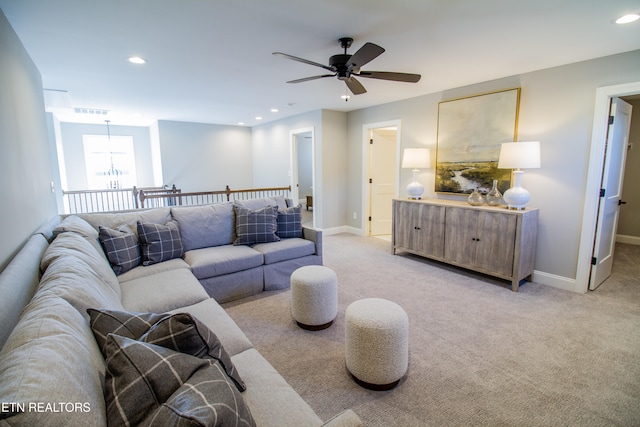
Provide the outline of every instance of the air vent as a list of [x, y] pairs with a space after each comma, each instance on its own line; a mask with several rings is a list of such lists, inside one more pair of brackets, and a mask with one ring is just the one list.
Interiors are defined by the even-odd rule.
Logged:
[[75, 107], [74, 110], [76, 114], [80, 114], [99, 115], [107, 115], [109, 112], [109, 110], [100, 109], [88, 108], [81, 108]]

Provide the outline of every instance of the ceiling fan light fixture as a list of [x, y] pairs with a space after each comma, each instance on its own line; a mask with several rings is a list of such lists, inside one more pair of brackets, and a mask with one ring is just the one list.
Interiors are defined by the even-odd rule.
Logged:
[[628, 14], [623, 16], [619, 18], [614, 21], [618, 24], [625, 24], [634, 22], [640, 19], [640, 15], [635, 13], [633, 14]]

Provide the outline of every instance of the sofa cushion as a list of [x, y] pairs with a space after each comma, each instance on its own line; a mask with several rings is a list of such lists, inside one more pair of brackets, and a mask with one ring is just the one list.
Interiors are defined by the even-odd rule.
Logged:
[[197, 206], [172, 207], [171, 212], [172, 216], [178, 223], [183, 245], [185, 251], [207, 247], [226, 245], [232, 243], [235, 237], [235, 232], [232, 202], [226, 202], [207, 205]]
[[184, 259], [191, 268], [192, 273], [199, 279], [203, 279], [241, 271], [260, 266], [263, 264], [263, 255], [247, 246], [240, 246], [227, 245], [200, 249], [185, 252]]
[[281, 239], [276, 235], [277, 227], [277, 207], [273, 206], [266, 206], [256, 210], [252, 210], [238, 205], [234, 206], [236, 221], [236, 238], [233, 245], [252, 245], [256, 243], [274, 242]]
[[63, 219], [60, 224], [53, 228], [52, 233], [53, 238], [62, 233], [69, 232], [73, 232], [79, 234], [88, 241], [95, 247], [100, 255], [106, 258], [99, 241], [97, 229], [86, 221], [76, 215], [70, 215]]
[[279, 209], [283, 209], [287, 208], [287, 202], [284, 196], [273, 196], [267, 197], [243, 200], [235, 200], [234, 203], [235, 205], [240, 206], [247, 208], [251, 210], [256, 210], [262, 208], [266, 206], [275, 206]]
[[291, 238], [289, 239], [283, 239], [277, 242], [265, 244], [255, 244], [252, 248], [264, 255], [264, 264], [271, 264], [292, 259], [303, 257], [308, 255], [312, 255], [316, 252], [315, 245], [312, 241], [299, 238]]
[[277, 214], [277, 236], [281, 238], [302, 238], [302, 232], [301, 205], [290, 207], [283, 209], [279, 208]]
[[[152, 275], [142, 277], [121, 283], [122, 306], [126, 311], [147, 312], [155, 312], [160, 313], [199, 302], [208, 298], [208, 294], [188, 269], [175, 269]], [[98, 305], [93, 308], [100, 308]]]
[[[25, 308], [19, 323], [12, 332], [0, 354], [0, 402], [9, 402], [24, 405], [25, 411], [14, 415], [7, 419], [7, 425], [39, 426], [52, 425], [94, 426], [106, 426], [103, 386], [105, 363], [87, 323], [79, 312], [63, 299], [50, 295], [38, 294]], [[49, 405], [59, 411], [38, 412], [28, 405]]]
[[190, 268], [188, 264], [181, 258], [176, 258], [162, 262], [146, 266], [140, 265], [116, 277], [120, 283], [122, 283], [131, 280], [167, 271], [183, 268]]
[[37, 292], [52, 294], [63, 298], [76, 308], [81, 314], [86, 315], [86, 309], [90, 307], [97, 307], [111, 309], [122, 309], [120, 286], [114, 273], [108, 264], [83, 237], [75, 233], [64, 233], [57, 236], [55, 240], [50, 244], [41, 261], [46, 268], [42, 276]]
[[102, 249], [97, 249], [89, 242], [80, 235], [76, 233], [63, 233], [58, 235], [50, 245], [40, 261], [40, 267], [42, 272], [46, 271], [53, 260], [60, 258], [65, 258], [70, 257], [85, 264], [91, 269], [119, 296], [120, 290], [117, 277], [111, 268], [106, 258]]
[[171, 220], [171, 212], [169, 207], [160, 207], [149, 209], [141, 209], [127, 212], [95, 213], [77, 214], [77, 216], [83, 219], [93, 226], [97, 231], [100, 225], [115, 229], [123, 224], [127, 224], [137, 235], [137, 222], [140, 221], [146, 223], [164, 224]]
[[246, 389], [245, 385], [231, 361], [230, 357], [214, 333], [195, 317], [188, 313], [161, 314], [149, 313], [135, 313], [119, 311], [89, 309], [91, 328], [101, 350], [106, 354], [106, 342], [108, 334], [114, 334], [160, 346], [201, 358], [212, 358], [219, 361], [227, 374], [241, 392]]
[[137, 226], [138, 234], [142, 249], [142, 264], [146, 266], [172, 259], [182, 257], [184, 252], [177, 222], [171, 220], [165, 224], [145, 223], [138, 221]]
[[207, 425], [214, 426], [245, 425], [250, 426], [255, 424], [242, 396], [232, 384], [217, 361], [210, 359], [202, 359], [158, 346], [111, 334], [107, 338], [107, 366], [105, 380], [105, 395], [107, 406], [107, 417], [109, 425], [135, 425], [142, 423], [149, 425]]
[[99, 237], [102, 245], [113, 270], [117, 276], [138, 266], [141, 262], [141, 255], [140, 246], [137, 237], [128, 226], [125, 224], [115, 230], [104, 226], [100, 226], [99, 231]]
[[231, 357], [247, 385], [247, 389], [242, 395], [250, 408], [257, 425], [274, 426], [322, 426], [322, 421], [314, 411], [261, 354], [256, 349], [250, 349]]

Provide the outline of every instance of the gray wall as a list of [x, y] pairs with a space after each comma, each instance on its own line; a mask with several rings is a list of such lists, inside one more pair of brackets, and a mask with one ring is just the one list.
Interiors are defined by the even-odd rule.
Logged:
[[627, 152], [622, 199], [628, 203], [621, 207], [618, 228], [617, 232], [619, 240], [640, 244], [640, 192], [637, 185], [640, 183], [640, 99], [637, 99], [628, 101], [633, 107], [629, 140], [633, 148]]
[[0, 10], [0, 183], [0, 199], [2, 203], [0, 227], [1, 242], [0, 251], [0, 269], [4, 268], [11, 258], [37, 228], [57, 213], [55, 195], [51, 192], [50, 183], [55, 182], [51, 159], [55, 157], [55, 152], [51, 152], [50, 133], [44, 108], [41, 75], [3, 14]]
[[251, 129], [243, 127], [170, 121], [158, 121], [158, 133], [162, 162], [162, 172], [164, 183], [173, 184], [185, 191], [200, 191], [223, 190], [227, 184], [232, 188], [251, 188], [253, 184], [253, 174], [251, 162]]
[[[515, 87], [522, 87], [518, 128], [518, 141], [541, 140], [541, 169], [525, 171], [522, 185], [532, 193], [529, 205], [541, 208], [535, 270], [543, 280], [575, 280], [585, 195], [586, 180], [594, 112], [595, 92], [597, 87], [640, 81], [640, 50], [627, 53], [505, 78], [348, 113], [348, 147], [349, 163], [347, 211], [357, 211], [361, 217], [362, 196], [360, 178], [362, 174], [362, 128], [365, 124], [397, 119], [402, 121], [402, 147], [425, 146], [435, 151], [437, 135], [437, 108], [440, 101]], [[440, 197], [434, 193], [433, 170], [429, 170], [426, 184], [425, 197]], [[360, 228], [360, 222], [347, 218], [349, 226]], [[400, 187], [402, 193], [408, 178], [403, 172]]]
[[290, 172], [291, 150], [290, 132], [313, 127], [315, 144], [314, 151], [315, 188], [314, 211], [315, 225], [329, 233], [342, 230], [345, 224], [345, 210], [347, 193], [345, 184], [347, 177], [346, 113], [324, 110], [307, 113], [258, 126], [252, 128], [254, 185], [280, 186], [291, 184]]

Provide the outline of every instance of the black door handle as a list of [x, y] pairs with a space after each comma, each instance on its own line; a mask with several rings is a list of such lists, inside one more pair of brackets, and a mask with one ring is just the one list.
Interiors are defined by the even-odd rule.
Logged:
[[619, 200], [618, 203], [619, 207], [621, 205], [627, 204], [627, 202], [622, 200]]

